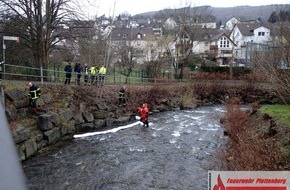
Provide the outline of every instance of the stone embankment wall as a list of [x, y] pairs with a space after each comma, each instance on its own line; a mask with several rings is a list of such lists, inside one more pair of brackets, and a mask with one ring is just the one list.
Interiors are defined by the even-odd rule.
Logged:
[[[14, 140], [16, 144], [20, 159], [22, 161], [33, 155], [38, 151], [47, 146], [52, 145], [61, 140], [72, 138], [74, 134], [92, 131], [105, 127], [109, 127], [125, 123], [129, 121], [133, 118], [134, 111], [122, 106], [118, 107], [112, 102], [104, 100], [93, 106], [82, 100], [75, 101], [79, 97], [72, 95], [65, 97], [62, 103], [50, 109], [50, 105], [54, 104], [55, 100], [58, 96], [54, 93], [45, 93], [39, 98], [38, 102], [39, 110], [37, 114], [32, 114], [29, 107], [28, 90], [26, 89], [17, 88], [9, 90], [5, 90], [6, 107], [5, 109], [8, 122], [12, 131]], [[160, 95], [160, 100], [149, 102], [151, 111], [154, 112], [166, 111], [178, 108], [184, 109], [191, 108], [201, 105], [220, 104], [225, 102], [231, 95], [227, 93], [223, 94], [195, 94], [191, 97], [187, 94], [182, 95], [182, 91], [177, 95], [168, 96], [165, 98]], [[250, 103], [258, 100], [262, 102], [276, 103], [277, 99], [273, 94], [260, 91], [256, 95], [247, 93], [234, 95]]]
[[[13, 136], [21, 162], [33, 155], [38, 151], [47, 146], [52, 145], [61, 140], [72, 138], [74, 134], [87, 132], [96, 130], [100, 128], [114, 126], [128, 122], [133, 119], [133, 112], [128, 111], [124, 106], [120, 107], [103, 102], [98, 103], [94, 108], [87, 106], [87, 102], [81, 102], [76, 106], [74, 96], [67, 97], [61, 106], [56, 109], [47, 109], [55, 100], [52, 94], [45, 93], [38, 99], [37, 103], [39, 108], [37, 114], [33, 114], [29, 105], [28, 93], [28, 89], [13, 89], [5, 91], [6, 101], [6, 107], [5, 111]], [[153, 111], [154, 112], [169, 110], [173, 108], [178, 108], [178, 102], [174, 103], [164, 99]]]

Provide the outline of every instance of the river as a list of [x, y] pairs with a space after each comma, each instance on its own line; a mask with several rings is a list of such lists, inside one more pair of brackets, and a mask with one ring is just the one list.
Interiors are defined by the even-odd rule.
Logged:
[[196, 190], [202, 190], [207, 189], [207, 174], [208, 170], [219, 170], [221, 166], [218, 160], [217, 151], [221, 148], [225, 146], [226, 140], [223, 135], [223, 130], [220, 125], [219, 120], [225, 109], [223, 106], [207, 106], [198, 108], [191, 110], [181, 110], [159, 113], [149, 116], [150, 126], [146, 128], [140, 125], [118, 131], [114, 133], [101, 134], [82, 138], [76, 138], [60, 148], [36, 155], [23, 163], [23, 168], [26, 176], [29, 189], [46, 190], [95, 190], [99, 189], [110, 190], [156, 190], [160, 189], [183, 190], [187, 189]]

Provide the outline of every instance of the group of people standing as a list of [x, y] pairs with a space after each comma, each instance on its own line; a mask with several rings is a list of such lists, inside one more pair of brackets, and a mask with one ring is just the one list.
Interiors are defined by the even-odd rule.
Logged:
[[[84, 76], [84, 85], [91, 84], [91, 85], [99, 83], [99, 85], [103, 85], [106, 73], [106, 69], [104, 65], [103, 64], [99, 70], [97, 66], [91, 66], [90, 69], [86, 63], [83, 67], [81, 64], [82, 63], [76, 63], [74, 67], [75, 77], [76, 81], [76, 85], [80, 85], [82, 73]], [[66, 76], [64, 84], [70, 84], [72, 76], [72, 72], [73, 70], [70, 62], [68, 62], [64, 69], [65, 73]]]

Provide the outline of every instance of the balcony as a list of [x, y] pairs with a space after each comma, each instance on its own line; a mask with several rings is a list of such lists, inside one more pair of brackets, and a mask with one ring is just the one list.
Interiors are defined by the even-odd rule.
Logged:
[[223, 50], [218, 53], [218, 57], [221, 57], [228, 58], [232, 57], [232, 51], [230, 50]]
[[210, 51], [217, 51], [218, 50], [218, 46], [216, 45], [210, 45]]

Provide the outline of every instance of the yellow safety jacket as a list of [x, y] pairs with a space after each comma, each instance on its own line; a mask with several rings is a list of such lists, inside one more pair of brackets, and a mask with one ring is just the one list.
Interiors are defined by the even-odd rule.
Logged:
[[34, 100], [35, 99], [39, 99], [37, 98], [41, 96], [41, 91], [39, 87], [38, 89], [38, 87], [34, 85], [29, 88], [29, 92], [28, 96], [29, 94], [30, 99]]
[[91, 74], [94, 75], [96, 74], [96, 70], [95, 67], [90, 67], [90, 69], [89, 69]]
[[106, 73], [106, 68], [105, 67], [101, 67], [99, 71], [100, 76], [101, 75], [105, 75]]

